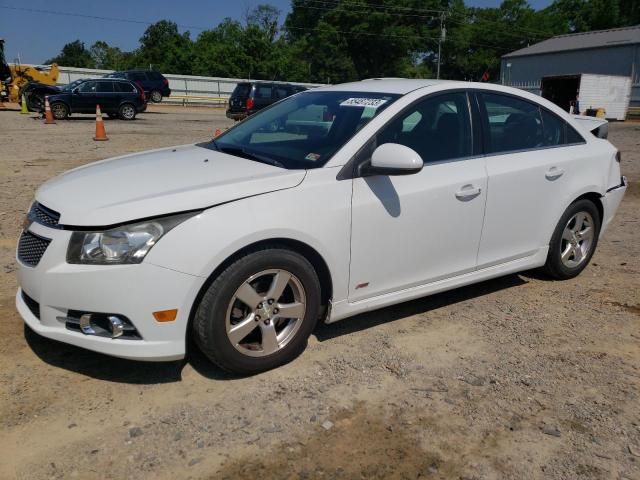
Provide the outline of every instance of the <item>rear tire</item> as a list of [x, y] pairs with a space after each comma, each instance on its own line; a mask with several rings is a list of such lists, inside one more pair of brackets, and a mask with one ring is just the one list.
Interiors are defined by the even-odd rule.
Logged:
[[121, 119], [126, 120], [134, 120], [137, 114], [136, 109], [134, 105], [129, 103], [124, 103], [126, 104], [121, 105], [119, 109], [119, 115]]
[[69, 117], [69, 109], [67, 105], [61, 102], [56, 102], [49, 105], [53, 116], [56, 120], [63, 120]]
[[220, 273], [204, 294], [198, 307], [193, 322], [194, 339], [202, 352], [214, 363], [223, 369], [236, 374], [249, 375], [268, 370], [287, 363], [297, 357], [306, 347], [308, 338], [315, 327], [320, 312], [321, 290], [319, 279], [312, 265], [301, 254], [282, 248], [275, 247], [259, 249], [237, 260]]
[[162, 101], [163, 97], [161, 92], [157, 90], [153, 90], [150, 94], [150, 98], [153, 103], [159, 103]]
[[563, 280], [573, 278], [580, 274], [589, 263], [596, 249], [601, 225], [601, 221], [599, 211], [592, 201], [584, 199], [575, 202], [569, 206], [560, 219], [552, 236], [549, 247], [549, 251], [546, 263], [543, 269], [547, 274], [556, 279]]

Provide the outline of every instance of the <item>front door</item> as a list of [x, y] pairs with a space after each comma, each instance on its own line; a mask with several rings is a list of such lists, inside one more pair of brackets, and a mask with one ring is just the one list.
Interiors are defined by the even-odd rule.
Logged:
[[430, 96], [411, 106], [386, 125], [373, 140], [376, 146], [386, 143], [399, 143], [414, 149], [424, 160], [424, 168], [420, 173], [404, 176], [388, 176], [380, 175], [354, 179], [352, 203], [352, 232], [349, 301], [356, 301], [466, 273], [475, 270], [482, 228], [487, 188], [487, 179], [484, 157], [474, 157], [471, 118], [467, 93], [453, 92]]
[[72, 111], [76, 113], [88, 113], [95, 112], [96, 104], [97, 104], [96, 97], [97, 81], [89, 81], [81, 84], [77, 89], [76, 93], [72, 94]]

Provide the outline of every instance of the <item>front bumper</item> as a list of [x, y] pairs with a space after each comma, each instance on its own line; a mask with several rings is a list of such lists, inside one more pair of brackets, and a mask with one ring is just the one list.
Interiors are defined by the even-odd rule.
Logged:
[[612, 188], [607, 191], [602, 199], [603, 207], [603, 219], [600, 234], [601, 238], [602, 236], [610, 224], [615, 215], [616, 212], [628, 187], [628, 181], [626, 177], [622, 175], [621, 182], [618, 186]]
[[[105, 354], [128, 359], [155, 361], [178, 360], [185, 356], [187, 324], [191, 308], [205, 279], [150, 264], [98, 266], [90, 265], [74, 265], [66, 263], [66, 251], [71, 232], [50, 228], [34, 223], [29, 228], [33, 233], [52, 240], [36, 267], [27, 266], [18, 260], [18, 279], [20, 287], [16, 296], [16, 307], [26, 324], [33, 330], [42, 336]], [[132, 322], [142, 339], [109, 338], [89, 335], [67, 328], [64, 320], [70, 310], [123, 315]], [[154, 311], [179, 309], [175, 322], [158, 323], [153, 316]], [[22, 295], [23, 291], [39, 305], [39, 318], [34, 313], [33, 305], [29, 306]]]

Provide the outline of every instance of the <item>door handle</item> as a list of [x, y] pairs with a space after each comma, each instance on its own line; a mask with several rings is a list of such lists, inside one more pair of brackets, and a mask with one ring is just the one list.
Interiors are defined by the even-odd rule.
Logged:
[[462, 187], [459, 191], [455, 193], [456, 198], [463, 201], [469, 200], [478, 196], [481, 192], [481, 188], [475, 186], [471, 184], [467, 184]]
[[549, 180], [553, 181], [559, 178], [564, 174], [564, 170], [556, 167], [552, 167], [545, 173], [545, 177]]

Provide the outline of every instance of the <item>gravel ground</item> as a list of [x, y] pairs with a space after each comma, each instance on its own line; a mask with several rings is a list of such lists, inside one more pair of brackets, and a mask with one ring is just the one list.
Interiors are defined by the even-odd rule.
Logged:
[[1, 110], [0, 212], [0, 479], [41, 479], [239, 479], [358, 478], [401, 479], [640, 479], [640, 123], [612, 123], [610, 140], [623, 151], [623, 169], [633, 184], [590, 266], [575, 280], [556, 283], [529, 271], [388, 308], [317, 329], [304, 355], [285, 367], [250, 378], [234, 379], [213, 368], [197, 352], [186, 362], [147, 364], [114, 359], [45, 339], [25, 329], [13, 305], [16, 287], [14, 251], [24, 215], [39, 183], [69, 168], [123, 153], [203, 140], [229, 124], [220, 110], [154, 106], [134, 122], [104, 120], [110, 142], [93, 142], [93, 119], [89, 116], [47, 126], [29, 116]]

